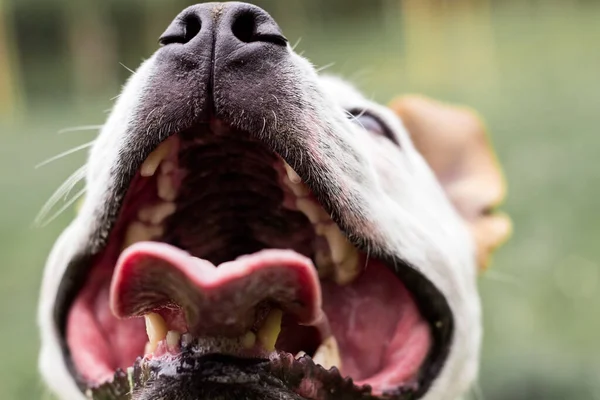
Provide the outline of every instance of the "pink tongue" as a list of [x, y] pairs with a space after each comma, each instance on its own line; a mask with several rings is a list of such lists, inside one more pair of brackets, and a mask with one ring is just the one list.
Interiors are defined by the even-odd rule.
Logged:
[[250, 329], [256, 320], [261, 304], [274, 305], [295, 316], [300, 324], [316, 324], [322, 317], [320, 283], [311, 260], [293, 251], [272, 249], [241, 257], [234, 261], [223, 263], [218, 268], [208, 261], [193, 257], [188, 253], [168, 244], [153, 242], [140, 242], [130, 247], [120, 255], [112, 280], [110, 294], [110, 306], [115, 316], [122, 318], [137, 316], [163, 309], [180, 309], [183, 313], [187, 330], [195, 335], [239, 335]]

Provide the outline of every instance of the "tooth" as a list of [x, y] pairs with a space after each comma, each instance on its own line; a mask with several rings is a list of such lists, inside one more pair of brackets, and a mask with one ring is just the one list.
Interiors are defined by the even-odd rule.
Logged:
[[303, 351], [298, 352], [295, 356], [295, 359], [299, 359], [306, 355], [307, 354]]
[[139, 210], [138, 217], [141, 221], [150, 223], [154, 225], [157, 225], [164, 221], [164, 219], [174, 213], [176, 209], [175, 203], [171, 202], [163, 202], [155, 205], [146, 207]]
[[317, 235], [325, 236], [329, 245], [331, 254], [331, 261], [335, 264], [334, 275], [334, 281], [340, 285], [345, 285], [352, 282], [360, 273], [359, 256], [358, 252], [354, 246], [349, 242], [335, 223], [329, 224], [318, 224], [316, 228]]
[[294, 184], [290, 182], [288, 186], [292, 191], [296, 197], [304, 197], [309, 195], [310, 194], [310, 190], [309, 189], [304, 183]]
[[278, 309], [272, 309], [267, 317], [264, 322], [263, 326], [259, 330], [257, 334], [258, 339], [263, 346], [267, 351], [272, 351], [275, 349], [275, 345], [280, 332], [281, 331], [282, 311]]
[[166, 336], [167, 348], [172, 351], [173, 351], [177, 350], [181, 337], [180, 333], [176, 331], [168, 331], [167, 335]]
[[159, 342], [165, 339], [168, 333], [168, 329], [165, 321], [159, 314], [155, 313], [149, 313], [144, 316], [146, 325], [146, 330], [149, 340], [149, 352], [151, 353], [155, 351]]
[[162, 200], [169, 201], [173, 201], [176, 197], [176, 193], [171, 176], [160, 174], [157, 179], [157, 189], [158, 195]]
[[289, 181], [294, 184], [298, 184], [302, 182], [302, 181], [300, 177], [287, 162], [284, 161], [284, 165]]
[[310, 191], [308, 187], [303, 183], [293, 184], [286, 176], [286, 179], [284, 179], [284, 183], [289, 187], [296, 197], [305, 197], [309, 195]]
[[250, 331], [243, 336], [242, 335], [241, 342], [242, 346], [247, 349], [251, 349], [255, 345], [256, 341], [256, 334]]
[[337, 342], [335, 338], [332, 336], [325, 340], [317, 350], [312, 358], [313, 362], [320, 365], [327, 370], [331, 369], [332, 367], [336, 367], [341, 370], [341, 359]]
[[298, 198], [296, 202], [296, 207], [304, 214], [305, 214], [312, 224], [315, 224], [321, 221], [326, 220], [330, 217], [328, 215], [325, 211], [319, 204], [312, 200], [307, 198]]
[[175, 170], [176, 168], [176, 164], [170, 161], [163, 161], [160, 167], [161, 173], [162, 174], [168, 174]]
[[182, 347], [187, 347], [194, 342], [194, 337], [189, 333], [184, 333], [181, 338], [181, 343]]
[[338, 285], [343, 286], [348, 284], [352, 282], [357, 278], [361, 271], [359, 263], [359, 256], [357, 251], [354, 249], [347, 254], [347, 258], [335, 267], [334, 274], [334, 280]]
[[160, 236], [164, 233], [164, 228], [160, 226], [147, 226], [141, 222], [137, 221], [131, 223], [126, 231], [123, 243], [123, 249], [124, 249], [135, 243], [143, 241], [148, 241]]
[[352, 244], [347, 239], [335, 223], [331, 223], [329, 224], [319, 224], [319, 230], [321, 235], [325, 236], [330, 246], [331, 256], [334, 263], [338, 263], [342, 262], [350, 251], [355, 250]]
[[145, 177], [149, 177], [154, 175], [160, 164], [162, 160], [166, 158], [169, 154], [171, 150], [172, 146], [172, 141], [167, 139], [158, 146], [148, 157], [144, 162], [141, 167], [140, 174]]

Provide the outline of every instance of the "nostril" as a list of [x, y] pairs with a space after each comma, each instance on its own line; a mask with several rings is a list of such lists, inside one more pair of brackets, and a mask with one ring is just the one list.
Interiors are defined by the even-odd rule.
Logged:
[[238, 15], [235, 19], [232, 25], [232, 33], [237, 39], [245, 43], [260, 42], [267, 42], [284, 46], [287, 46], [287, 39], [281, 34], [280, 34], [278, 29], [273, 29], [274, 22], [268, 17], [261, 16], [249, 10]]
[[246, 12], [237, 17], [233, 24], [232, 28], [232, 32], [236, 38], [243, 42], [248, 43], [255, 41], [256, 21], [255, 15], [249, 12]]
[[203, 26], [198, 16], [192, 14], [185, 17], [177, 27], [176, 29], [172, 30], [170, 29], [161, 36], [158, 42], [163, 46], [175, 43], [183, 44], [187, 43], [197, 36]]

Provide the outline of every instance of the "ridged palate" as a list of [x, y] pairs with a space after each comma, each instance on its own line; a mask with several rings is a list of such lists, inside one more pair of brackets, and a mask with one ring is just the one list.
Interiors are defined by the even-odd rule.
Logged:
[[314, 229], [304, 214], [283, 207], [284, 193], [280, 185], [280, 177], [274, 166], [281, 160], [263, 145], [242, 132], [228, 129], [210, 130], [207, 125], [180, 134], [179, 168], [186, 171], [176, 199], [177, 210], [167, 221], [165, 241], [188, 251], [194, 255], [218, 264], [266, 248], [290, 248], [302, 254], [313, 257], [314, 247]]

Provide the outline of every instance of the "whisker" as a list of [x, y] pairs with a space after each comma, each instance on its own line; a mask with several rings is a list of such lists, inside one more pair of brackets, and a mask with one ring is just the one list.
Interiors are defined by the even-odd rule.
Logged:
[[83, 188], [78, 192], [70, 199], [54, 214], [48, 219], [41, 224], [41, 227], [45, 227], [57, 218], [66, 210], [70, 207], [80, 198], [85, 194], [87, 188]]
[[71, 132], [86, 131], [100, 130], [103, 126], [104, 125], [82, 125], [84, 126], [79, 126], [67, 128], [62, 129], [57, 132], [58, 134], [62, 134]]
[[95, 140], [89, 142], [73, 148], [63, 152], [44, 161], [36, 165], [35, 168], [36, 169], [51, 163], [69, 155], [90, 147], [94, 144]]
[[135, 71], [125, 65], [121, 62], [118, 63], [128, 71], [133, 74], [135, 74]]
[[482, 274], [483, 278], [484, 278], [499, 282], [513, 285], [522, 289], [524, 286], [522, 282], [520, 281], [518, 277], [496, 271], [488, 270]]
[[316, 72], [319, 73], [335, 65], [335, 62], [332, 62], [316, 69]]
[[360, 125], [365, 131], [366, 129], [362, 123], [359, 118], [366, 112], [366, 109], [364, 109], [359, 115], [355, 115], [346, 110], [343, 111], [350, 117], [351, 121], [352, 120], [356, 123]]
[[64, 181], [56, 190], [50, 197], [42, 207], [40, 211], [34, 220], [34, 225], [39, 227], [44, 226], [41, 222], [45, 219], [52, 209], [65, 194], [68, 194], [77, 183], [84, 178], [87, 171], [87, 164], [86, 164], [79, 168]]
[[302, 37], [299, 37], [298, 39], [292, 47], [292, 51], [295, 51], [296, 47], [299, 45], [302, 40]]

